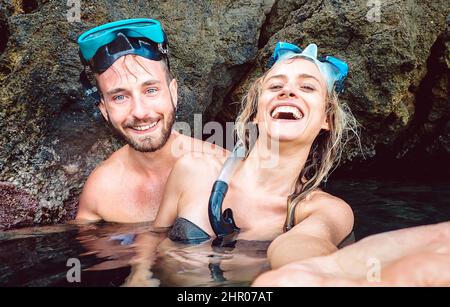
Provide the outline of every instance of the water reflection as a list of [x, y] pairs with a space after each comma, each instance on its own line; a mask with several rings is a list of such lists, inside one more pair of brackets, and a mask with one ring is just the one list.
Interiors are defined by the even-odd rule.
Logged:
[[[174, 243], [166, 238], [165, 234], [153, 228], [151, 223], [129, 224], [98, 223], [81, 225], [72, 224], [14, 230], [0, 233], [0, 285], [31, 286], [248, 286], [257, 275], [268, 269], [266, 253], [269, 242], [238, 241], [234, 249], [226, 248], [212, 248], [209, 241], [199, 245], [186, 245]], [[396, 229], [440, 222], [450, 220], [450, 197], [449, 182], [439, 182], [432, 184], [413, 182], [385, 182], [366, 180], [368, 181], [335, 181], [326, 187], [330, 192], [343, 198], [351, 205], [355, 213], [355, 227], [354, 232], [357, 240], [372, 234]], [[68, 283], [65, 275], [69, 269], [66, 265], [69, 258], [79, 258], [82, 268], [81, 283]]]
[[186, 245], [172, 242], [170, 239], [166, 239], [159, 245], [158, 252], [158, 257], [154, 267], [155, 273], [163, 284], [174, 286], [247, 286], [260, 274], [270, 268], [266, 256], [266, 252], [270, 242], [248, 241], [237, 241], [235, 247], [231, 248], [227, 248], [211, 247], [211, 240], [197, 245]]
[[[256, 276], [269, 268], [266, 257], [266, 252], [269, 242], [258, 242], [238, 241], [235, 248], [211, 248], [211, 241], [198, 245], [189, 245], [177, 244], [166, 238], [165, 234], [152, 228], [151, 223], [127, 225], [111, 223], [99, 223], [84, 225], [63, 225], [23, 229], [15, 231], [4, 232], [0, 241], [1, 260], [0, 271], [0, 285], [35, 286], [202, 286], [226, 286], [249, 285]], [[81, 283], [67, 283], [66, 274], [69, 269], [66, 265], [68, 258], [79, 258], [82, 268]]]

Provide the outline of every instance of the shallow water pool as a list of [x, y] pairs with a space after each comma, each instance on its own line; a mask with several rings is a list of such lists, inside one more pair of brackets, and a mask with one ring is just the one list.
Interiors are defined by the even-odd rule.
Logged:
[[[109, 223], [99, 223], [86, 225], [60, 225], [45, 227], [39, 227], [0, 232], [0, 286], [210, 286], [248, 286], [255, 277], [269, 268], [265, 254], [270, 242], [238, 241], [234, 248], [212, 248], [209, 241], [196, 246], [176, 244], [165, 238], [163, 234], [154, 232], [151, 223], [124, 225]], [[372, 234], [402, 228], [434, 223], [450, 220], [450, 182], [424, 183], [420, 182], [363, 180], [365, 181], [337, 180], [326, 185], [326, 190], [346, 200], [353, 208], [355, 215], [355, 224], [354, 233], [357, 240]], [[66, 277], [74, 262], [67, 266], [69, 259], [79, 261], [81, 272], [79, 276], [81, 282], [69, 282]], [[158, 252], [153, 252], [158, 245]]]

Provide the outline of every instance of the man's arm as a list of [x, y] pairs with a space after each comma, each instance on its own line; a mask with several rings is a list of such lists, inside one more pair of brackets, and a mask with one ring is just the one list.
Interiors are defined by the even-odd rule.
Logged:
[[276, 238], [270, 245], [268, 251], [268, 257], [272, 268], [275, 269], [291, 262], [306, 259], [311, 257], [322, 256], [329, 254], [337, 250], [337, 245], [352, 231], [354, 218], [352, 211], [348, 204], [340, 199], [323, 192], [317, 192], [306, 203], [300, 204], [296, 211], [297, 220], [302, 220], [298, 224], [289, 231]]
[[98, 214], [97, 209], [97, 205], [98, 201], [97, 199], [100, 193], [97, 188], [98, 182], [97, 184], [98, 176], [94, 171], [89, 177], [84, 186], [79, 202], [79, 206], [77, 214], [75, 219], [78, 221], [98, 221], [103, 218]]

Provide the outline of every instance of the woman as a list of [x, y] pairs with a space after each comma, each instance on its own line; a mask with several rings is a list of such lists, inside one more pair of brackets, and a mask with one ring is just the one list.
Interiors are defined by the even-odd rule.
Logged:
[[[356, 122], [347, 109], [338, 102], [337, 97], [347, 73], [345, 63], [330, 57], [323, 61], [317, 60], [317, 45], [311, 44], [304, 51], [292, 44], [278, 43], [272, 58], [273, 66], [262, 76], [254, 81], [244, 102], [242, 110], [237, 120], [238, 136], [250, 148], [249, 134], [243, 128], [254, 122], [258, 129], [258, 137], [244, 161], [239, 164], [230, 184], [228, 192], [222, 207], [232, 209], [236, 224], [242, 230], [238, 238], [244, 240], [273, 241], [268, 250], [268, 258], [273, 269], [292, 261], [331, 253], [337, 249], [337, 245], [351, 232], [353, 225], [353, 215], [350, 206], [342, 200], [322, 191], [318, 187], [338, 159], [349, 129], [353, 130]], [[186, 156], [176, 163], [168, 180], [164, 199], [155, 221], [156, 227], [176, 226], [172, 228], [183, 232], [186, 224], [192, 229], [208, 238], [214, 234], [208, 218], [208, 201], [212, 185], [217, 178], [224, 161], [213, 157], [200, 157]]]

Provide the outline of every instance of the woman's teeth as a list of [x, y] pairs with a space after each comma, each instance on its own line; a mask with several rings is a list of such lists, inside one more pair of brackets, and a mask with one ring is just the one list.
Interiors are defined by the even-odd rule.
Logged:
[[272, 111], [271, 116], [272, 118], [277, 119], [286, 119], [297, 120], [302, 118], [303, 116], [299, 109], [293, 106], [278, 106]]
[[134, 126], [133, 129], [141, 131], [147, 130], [155, 126], [157, 126], [155, 125], [159, 122], [157, 121], [149, 125], [143, 126]]

